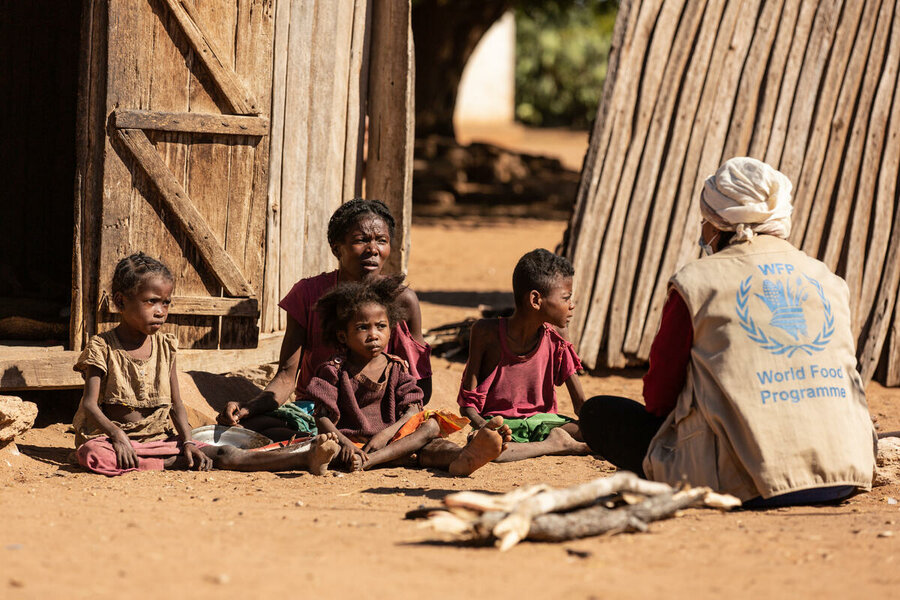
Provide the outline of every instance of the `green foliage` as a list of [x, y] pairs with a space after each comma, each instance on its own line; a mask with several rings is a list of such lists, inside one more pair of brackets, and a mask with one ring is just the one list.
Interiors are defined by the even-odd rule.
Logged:
[[516, 8], [516, 117], [523, 123], [538, 126], [567, 126], [586, 129], [595, 117], [605, 78], [617, 7], [616, 0], [580, 0], [551, 2], [522, 0]]

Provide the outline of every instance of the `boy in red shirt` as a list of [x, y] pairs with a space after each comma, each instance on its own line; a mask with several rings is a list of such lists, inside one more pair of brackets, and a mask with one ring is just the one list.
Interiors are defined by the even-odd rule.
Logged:
[[473, 429], [478, 430], [494, 417], [502, 417], [505, 426], [499, 432], [512, 440], [495, 462], [508, 462], [545, 455], [583, 455], [591, 452], [583, 441], [577, 420], [557, 414], [556, 387], [565, 383], [577, 414], [585, 400], [577, 374], [582, 365], [572, 345], [565, 337], [565, 329], [574, 312], [572, 293], [574, 269], [568, 260], [543, 249], [537, 249], [523, 255], [513, 271], [513, 289], [516, 307], [511, 318], [481, 319], [472, 327], [469, 356], [462, 380], [458, 400], [462, 415], [470, 419]]

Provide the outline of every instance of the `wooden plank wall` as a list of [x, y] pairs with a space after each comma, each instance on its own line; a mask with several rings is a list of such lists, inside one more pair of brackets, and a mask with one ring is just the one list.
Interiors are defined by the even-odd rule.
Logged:
[[575, 293], [580, 305], [571, 329], [585, 365], [619, 367], [646, 362], [666, 295], [668, 278], [682, 265], [698, 256], [699, 196], [704, 179], [730, 156], [754, 156], [782, 170], [795, 183], [792, 243], [825, 262], [849, 284], [861, 372], [866, 382], [874, 376], [890, 386], [900, 385], [900, 311], [897, 306], [900, 283], [900, 84], [900, 0], [622, 0], [614, 36], [609, 73], [586, 157], [566, 250], [576, 269]]
[[[398, 222], [390, 266], [396, 271], [404, 267], [408, 251], [412, 165], [412, 55], [409, 0], [279, 0], [276, 5], [275, 29], [266, 280], [262, 311], [262, 332], [284, 330], [286, 316], [276, 305], [298, 280], [337, 267], [327, 242], [327, 223], [331, 213], [343, 202], [363, 194], [365, 180], [365, 196], [385, 200]], [[367, 116], [369, 122], [368, 165], [364, 164]]]
[[336, 267], [326, 237], [328, 217], [341, 203], [362, 194], [362, 154], [365, 121], [367, 41], [371, 0], [279, 0], [276, 4], [270, 165], [266, 281], [262, 311], [262, 332], [282, 330], [286, 327], [285, 315], [276, 304], [298, 280]]
[[382, 200], [388, 205], [397, 222], [396, 233], [387, 267], [394, 272], [406, 271], [409, 256], [411, 215], [414, 136], [414, 93], [415, 65], [411, 24], [411, 0], [373, 0], [371, 55], [370, 59], [368, 117], [368, 151], [365, 176], [366, 197]]

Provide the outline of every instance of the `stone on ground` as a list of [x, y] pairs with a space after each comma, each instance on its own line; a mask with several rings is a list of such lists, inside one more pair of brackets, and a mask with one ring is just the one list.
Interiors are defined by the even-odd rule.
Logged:
[[14, 440], [14, 438], [32, 427], [36, 418], [38, 410], [36, 404], [14, 396], [0, 396], [0, 447]]
[[900, 484], [900, 437], [886, 437], [878, 440], [878, 450], [876, 471], [876, 475], [874, 485], [879, 486], [885, 485]]

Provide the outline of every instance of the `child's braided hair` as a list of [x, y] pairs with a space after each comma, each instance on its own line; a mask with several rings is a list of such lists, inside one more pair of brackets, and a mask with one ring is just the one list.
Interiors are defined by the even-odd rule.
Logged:
[[127, 297], [137, 293], [141, 285], [148, 276], [158, 276], [174, 283], [174, 277], [166, 266], [160, 261], [142, 252], [137, 252], [119, 261], [116, 266], [112, 281], [112, 292], [114, 297], [117, 292]]
[[554, 254], [544, 249], [534, 249], [520, 258], [513, 272], [512, 282], [514, 297], [517, 307], [532, 290], [536, 290], [543, 296], [547, 295], [558, 277], [573, 277], [574, 269], [569, 260], [564, 257]]
[[394, 236], [395, 221], [388, 207], [381, 200], [371, 200], [360, 198], [355, 198], [339, 206], [330, 218], [327, 230], [327, 238], [329, 246], [333, 247], [343, 240], [352, 227], [359, 222], [364, 215], [373, 215], [383, 220], [387, 226], [391, 240]]
[[386, 309], [390, 327], [407, 318], [406, 309], [399, 303], [399, 297], [407, 287], [403, 285], [404, 274], [380, 278], [371, 282], [342, 282], [325, 294], [316, 302], [315, 309], [321, 321], [324, 341], [338, 347], [342, 346], [338, 337], [338, 332], [345, 331], [351, 320], [363, 305], [371, 303], [381, 305]]

